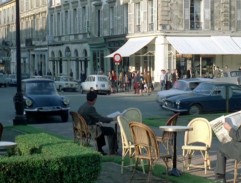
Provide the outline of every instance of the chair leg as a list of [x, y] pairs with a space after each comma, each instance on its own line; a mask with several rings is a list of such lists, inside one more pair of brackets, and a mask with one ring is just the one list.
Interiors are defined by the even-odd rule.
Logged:
[[235, 161], [234, 165], [235, 163], [234, 168], [234, 178], [233, 183], [236, 183], [237, 181], [238, 167], [239, 162], [236, 160]]

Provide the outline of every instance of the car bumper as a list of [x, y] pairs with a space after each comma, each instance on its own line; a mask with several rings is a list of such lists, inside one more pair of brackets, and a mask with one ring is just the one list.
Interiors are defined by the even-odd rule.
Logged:
[[180, 109], [172, 108], [162, 105], [162, 107], [163, 109], [175, 112], [182, 113], [188, 112], [188, 110], [186, 109]]
[[67, 112], [70, 108], [69, 107], [65, 108], [61, 107], [38, 107], [40, 108], [35, 108], [29, 109], [31, 108], [25, 108], [24, 111], [27, 112], [32, 112], [30, 113], [37, 112], [35, 113], [40, 112], [44, 112], [53, 113], [57, 113], [65, 111]]

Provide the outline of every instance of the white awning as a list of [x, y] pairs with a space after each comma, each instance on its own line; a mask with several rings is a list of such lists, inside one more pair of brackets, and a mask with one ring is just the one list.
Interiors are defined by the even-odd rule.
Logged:
[[128, 57], [135, 53], [152, 41], [155, 37], [153, 36], [151, 37], [143, 37], [135, 38], [131, 38], [121, 47], [116, 51], [111, 54], [106, 56], [107, 57], [113, 57], [115, 53], [119, 53], [122, 57]]
[[238, 46], [235, 42], [230, 36], [212, 36], [211, 39], [219, 46], [222, 51], [223, 56], [224, 55], [237, 54], [241, 54], [241, 47]]
[[241, 54], [241, 47], [239, 47], [233, 39], [229, 36], [213, 36], [209, 37], [166, 37], [169, 43], [176, 49], [178, 53], [183, 54], [189, 54], [208, 55], [224, 55]]

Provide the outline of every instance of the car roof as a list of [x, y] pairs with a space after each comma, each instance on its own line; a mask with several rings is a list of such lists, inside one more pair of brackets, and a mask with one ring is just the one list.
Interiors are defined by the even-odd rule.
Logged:
[[53, 82], [53, 80], [46, 78], [31, 78], [27, 79], [24, 79], [21, 81], [26, 82], [33, 82], [37, 81], [46, 82]]
[[209, 83], [217, 85], [224, 85], [222, 84], [231, 85], [235, 85], [239, 86], [239, 85], [232, 83], [220, 81], [215, 80], [211, 80], [209, 81], [205, 81], [201, 83]]
[[201, 82], [206, 81], [212, 81], [212, 79], [208, 78], [190, 78], [186, 79], [181, 79], [176, 81], [190, 82], [194, 82], [201, 81]]

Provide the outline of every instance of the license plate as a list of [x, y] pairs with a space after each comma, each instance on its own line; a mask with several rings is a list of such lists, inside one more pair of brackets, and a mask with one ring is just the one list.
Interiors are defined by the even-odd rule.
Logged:
[[105, 84], [101, 84], [101, 87], [104, 88], [105, 86]]

